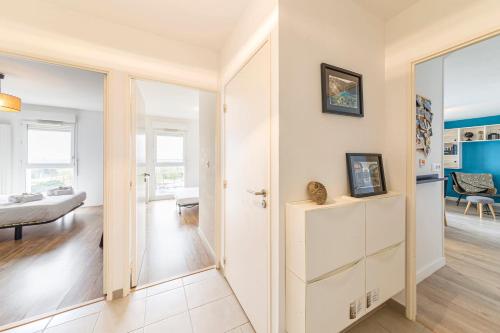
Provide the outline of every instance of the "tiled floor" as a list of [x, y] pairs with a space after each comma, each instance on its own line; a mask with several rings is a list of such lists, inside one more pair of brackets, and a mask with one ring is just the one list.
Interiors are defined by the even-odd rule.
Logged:
[[136, 291], [126, 298], [110, 302], [102, 302], [96, 303], [6, 331], [10, 333], [128, 333], [162, 333], [166, 332], [179, 333], [254, 333], [253, 329], [226, 281], [217, 270], [212, 269], [204, 272]]

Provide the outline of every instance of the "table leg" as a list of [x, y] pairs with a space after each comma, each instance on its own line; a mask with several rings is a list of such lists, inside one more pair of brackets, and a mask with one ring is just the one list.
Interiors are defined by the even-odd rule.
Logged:
[[496, 219], [496, 217], [493, 205], [492, 204], [488, 204], [488, 207], [493, 217], [493, 219]]
[[467, 213], [472, 204], [472, 203], [470, 200], [467, 204], [466, 209], [465, 207], [464, 215], [467, 215]]
[[478, 208], [480, 219], [484, 218], [483, 217], [483, 205], [482, 203], [478, 203]]

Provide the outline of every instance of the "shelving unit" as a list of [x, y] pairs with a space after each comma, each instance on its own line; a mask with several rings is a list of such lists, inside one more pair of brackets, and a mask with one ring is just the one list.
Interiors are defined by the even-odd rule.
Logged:
[[[444, 168], [453, 169], [460, 169], [462, 166], [462, 144], [468, 144], [476, 142], [500, 142], [500, 124], [493, 125], [488, 125], [469, 127], [450, 129], [444, 129], [443, 146], [443, 160]], [[491, 135], [498, 134], [498, 139], [487, 139]], [[465, 133], [472, 133], [472, 137], [467, 137]]]
[[[460, 142], [465, 143], [475, 142], [494, 141], [500, 141], [500, 124], [496, 124], [494, 125], [489, 125], [470, 127], [459, 128], [460, 134]], [[498, 134], [499, 138], [497, 139], [488, 139], [490, 134]], [[466, 137], [465, 133], [472, 133], [473, 137], [469, 138]]]
[[460, 129], [445, 129], [444, 132], [443, 142], [444, 152], [443, 160], [444, 168], [453, 169], [461, 169], [461, 152]]

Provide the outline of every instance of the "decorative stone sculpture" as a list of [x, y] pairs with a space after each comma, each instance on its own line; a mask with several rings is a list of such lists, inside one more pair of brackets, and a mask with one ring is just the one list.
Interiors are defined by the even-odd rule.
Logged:
[[324, 204], [326, 202], [327, 196], [327, 191], [324, 185], [320, 183], [315, 181], [312, 181], [308, 183], [307, 188], [310, 199], [314, 201], [316, 203], [320, 205]]

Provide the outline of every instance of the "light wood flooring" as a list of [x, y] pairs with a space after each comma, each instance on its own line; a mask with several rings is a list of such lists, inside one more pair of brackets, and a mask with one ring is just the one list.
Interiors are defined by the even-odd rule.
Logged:
[[103, 279], [102, 275], [103, 259], [102, 250], [99, 246], [102, 229], [102, 207], [80, 208], [69, 214], [63, 219], [47, 224], [23, 228], [23, 240], [14, 241], [14, 229], [0, 229], [0, 326], [6, 324], [98, 298], [102, 296], [103, 286]]
[[447, 209], [448, 227], [445, 228], [445, 253], [448, 264], [418, 285], [418, 315], [417, 320], [435, 332], [442, 333], [496, 333], [500, 332], [500, 220], [495, 221], [488, 215], [481, 221], [476, 214], [475, 209], [471, 209], [468, 216], [463, 215], [464, 205], [458, 207], [449, 203]]
[[198, 207], [182, 208], [182, 215], [177, 214], [175, 200], [161, 200], [148, 203], [146, 230], [146, 248], [139, 275], [139, 286], [145, 285], [178, 276], [188, 274], [215, 264], [215, 260], [198, 233]]

